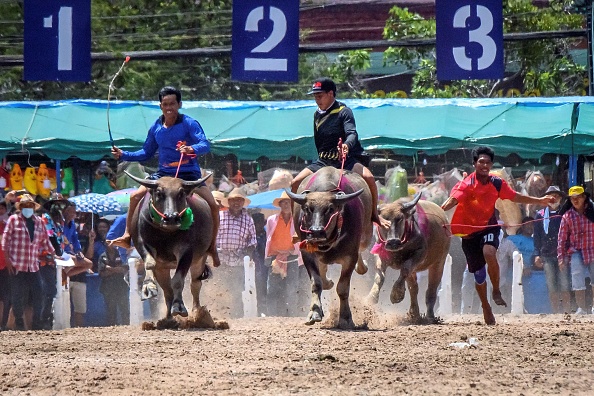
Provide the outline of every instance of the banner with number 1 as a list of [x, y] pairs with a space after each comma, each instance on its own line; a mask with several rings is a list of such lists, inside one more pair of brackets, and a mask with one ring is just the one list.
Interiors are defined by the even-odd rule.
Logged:
[[502, 0], [436, 0], [436, 36], [437, 76], [439, 80], [490, 79], [501, 79], [504, 74], [503, 43], [503, 7]]

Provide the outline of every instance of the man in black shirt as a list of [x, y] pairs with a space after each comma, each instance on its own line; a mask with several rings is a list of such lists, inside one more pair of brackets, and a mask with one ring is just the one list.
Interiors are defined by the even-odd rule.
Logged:
[[338, 150], [338, 141], [342, 138], [342, 155], [346, 156], [344, 169], [353, 171], [361, 175], [369, 186], [373, 200], [372, 205], [372, 221], [385, 228], [389, 227], [390, 222], [380, 217], [377, 211], [378, 193], [373, 174], [362, 162], [366, 162], [366, 158], [363, 153], [363, 149], [359, 141], [354, 118], [352, 110], [343, 103], [336, 100], [336, 85], [330, 78], [320, 78], [314, 81], [311, 91], [307, 94], [313, 94], [318, 107], [314, 117], [314, 138], [318, 155], [318, 159], [298, 174], [292, 182], [292, 192], [296, 192], [301, 182], [308, 176], [326, 166], [332, 166], [340, 169], [342, 165], [341, 154]]

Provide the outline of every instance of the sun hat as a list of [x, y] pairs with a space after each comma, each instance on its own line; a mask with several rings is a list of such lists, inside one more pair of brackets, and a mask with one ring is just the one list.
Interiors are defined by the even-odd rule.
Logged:
[[277, 198], [273, 200], [272, 204], [277, 207], [280, 207], [280, 201], [284, 200], [288, 200], [290, 201], [291, 199], [286, 192], [287, 191], [283, 191], [280, 197]]
[[333, 91], [335, 95], [336, 93], [336, 84], [330, 78], [322, 77], [324, 78], [319, 78], [314, 81], [311, 90], [306, 94], [312, 94], [318, 92], [326, 92]]
[[234, 188], [228, 195], [226, 198], [221, 198], [221, 202], [224, 206], [229, 207], [229, 199], [236, 198], [243, 198], [244, 200], [244, 207], [247, 207], [251, 202], [247, 197], [243, 190], [239, 188]]
[[566, 194], [560, 190], [558, 186], [552, 185], [548, 187], [548, 188], [542, 196], [545, 196], [551, 194], [557, 194], [561, 196], [561, 197], [565, 197]]
[[53, 192], [55, 193], [52, 193], [49, 200], [44, 203], [43, 204], [44, 209], [48, 210], [49, 211], [54, 206], [59, 206], [59, 209], [62, 210], [71, 205], [73, 204], [67, 199], [62, 196], [62, 194]]
[[585, 193], [585, 191], [583, 187], [581, 186], [574, 186], [570, 188], [568, 194], [570, 197], [573, 196], [577, 196]]
[[225, 196], [223, 192], [219, 191], [212, 191], [212, 194], [215, 199], [215, 200], [220, 201], [225, 198]]
[[20, 199], [15, 205], [15, 206], [17, 210], [21, 210], [21, 206], [24, 204], [31, 204], [31, 203], [35, 205], [34, 208], [35, 210], [39, 210], [41, 206], [41, 205], [36, 202], [30, 194], [23, 194], [20, 198]]

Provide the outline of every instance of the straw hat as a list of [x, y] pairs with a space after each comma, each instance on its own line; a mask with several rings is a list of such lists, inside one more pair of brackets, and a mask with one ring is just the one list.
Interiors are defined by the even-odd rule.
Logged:
[[212, 194], [215, 199], [215, 200], [219, 201], [225, 198], [225, 196], [223, 192], [219, 191], [212, 191]]
[[41, 206], [36, 202], [30, 194], [23, 194], [20, 198], [20, 199], [15, 205], [15, 206], [17, 210], [21, 210], [21, 206], [24, 204], [28, 204], [32, 203], [35, 205], [34, 210], [39, 210]]
[[234, 188], [228, 195], [226, 198], [221, 199], [221, 202], [224, 206], [229, 207], [229, 199], [236, 198], [243, 198], [244, 200], [244, 207], [247, 207], [251, 202], [247, 197], [245, 193], [239, 188]]
[[280, 208], [280, 201], [284, 200], [288, 200], [290, 201], [291, 199], [286, 192], [287, 191], [283, 191], [280, 197], [273, 200], [273, 205]]

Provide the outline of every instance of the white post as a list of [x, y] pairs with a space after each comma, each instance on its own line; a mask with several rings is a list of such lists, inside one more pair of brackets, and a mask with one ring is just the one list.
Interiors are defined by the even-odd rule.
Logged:
[[244, 317], [257, 317], [257, 304], [255, 282], [255, 263], [251, 261], [249, 256], [244, 256], [244, 268], [245, 288], [242, 294]]
[[138, 275], [136, 267], [137, 261], [138, 259], [135, 257], [131, 257], [128, 259], [129, 273], [129, 280], [130, 284], [129, 291], [130, 317], [130, 325], [140, 325], [143, 320], [143, 306], [138, 289]]
[[70, 319], [71, 315], [70, 302], [70, 297], [68, 285], [63, 286], [62, 283], [63, 282], [62, 275], [63, 266], [59, 265], [56, 265], [56, 272], [57, 274], [56, 279], [57, 294], [54, 303], [54, 317], [53, 330], [61, 330], [66, 328], [70, 328]]
[[439, 303], [439, 315], [452, 315], [452, 290], [451, 279], [452, 257], [448, 254], [445, 261], [443, 275], [442, 274], [441, 285], [438, 293]]
[[519, 315], [524, 313], [524, 301], [522, 281], [523, 265], [523, 256], [517, 251], [513, 251], [513, 271], [511, 311], [512, 314]]

